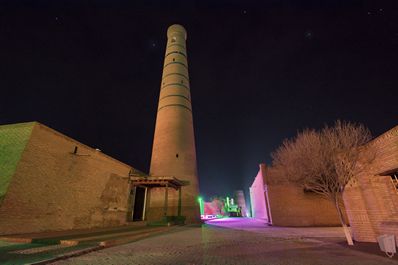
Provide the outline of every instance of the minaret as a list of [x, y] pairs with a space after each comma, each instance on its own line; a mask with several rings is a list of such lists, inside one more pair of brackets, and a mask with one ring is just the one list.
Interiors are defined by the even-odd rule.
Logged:
[[[191, 223], [197, 221], [200, 217], [199, 206], [197, 200], [199, 194], [193, 122], [186, 47], [187, 32], [181, 25], [176, 24], [169, 27], [167, 33], [167, 42], [160, 93], [150, 169], [150, 176], [173, 176], [181, 180], [188, 181], [189, 185], [183, 187], [181, 199], [182, 205], [182, 215], [187, 217], [187, 223]], [[154, 217], [159, 214], [161, 207], [163, 207], [164, 193], [160, 188], [151, 189], [148, 220], [152, 215]], [[167, 215], [177, 215], [178, 192], [170, 190], [169, 194], [168, 211]]]

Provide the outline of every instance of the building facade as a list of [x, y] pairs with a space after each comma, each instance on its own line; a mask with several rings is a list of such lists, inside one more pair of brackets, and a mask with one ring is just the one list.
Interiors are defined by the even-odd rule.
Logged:
[[234, 195], [236, 203], [240, 209], [241, 215], [243, 217], [248, 217], [249, 214], [247, 209], [246, 202], [243, 190], [237, 190]]
[[37, 122], [0, 126], [0, 197], [0, 234], [27, 233], [54, 230], [63, 230], [124, 225], [132, 219], [131, 188], [129, 181], [129, 173], [135, 170], [131, 167], [79, 142], [72, 139]]
[[268, 201], [266, 201], [265, 190], [264, 182], [265, 168], [266, 168], [265, 164], [259, 164], [259, 170], [249, 190], [250, 194], [251, 214], [252, 218], [262, 219], [268, 223], [270, 219], [270, 214], [267, 210], [269, 209]]
[[343, 195], [347, 214], [349, 219], [354, 240], [364, 242], [376, 242], [379, 235], [386, 234], [393, 234], [398, 239], [398, 196], [397, 192], [398, 184], [398, 126], [397, 126], [371, 141], [363, 150], [361, 159], [363, 166], [359, 172], [347, 186]]

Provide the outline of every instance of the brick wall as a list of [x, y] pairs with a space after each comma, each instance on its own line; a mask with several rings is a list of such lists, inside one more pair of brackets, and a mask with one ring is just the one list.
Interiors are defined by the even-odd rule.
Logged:
[[[125, 224], [128, 210], [129, 185], [127, 178], [130, 167], [100, 152], [86, 146], [43, 125], [35, 123], [32, 134], [15, 171], [0, 209], [0, 234], [6, 234], [35, 232], [49, 230], [60, 230], [84, 228], [113, 226]], [[75, 146], [79, 147], [77, 153], [73, 154]]]
[[396, 190], [391, 181], [391, 177], [384, 175], [398, 169], [398, 125], [369, 143], [363, 150], [362, 160], [366, 160], [366, 154], [370, 152], [375, 154], [371, 158], [369, 165], [363, 167], [354, 180], [347, 185], [344, 195], [344, 199], [346, 206], [352, 229], [354, 240], [365, 242], [376, 242], [376, 236], [383, 234], [395, 234], [398, 238], [398, 195]]
[[309, 192], [304, 192], [303, 188], [290, 184], [273, 184], [267, 186], [270, 214], [272, 218], [272, 224], [278, 226], [338, 226], [340, 223], [336, 210], [333, 204], [329, 201], [316, 194]]
[[[299, 184], [292, 183], [269, 167], [264, 164], [260, 164], [260, 169], [250, 189], [252, 206], [255, 212], [254, 217], [266, 218], [268, 223], [277, 226], [340, 226], [341, 224], [335, 207], [333, 203], [317, 194], [310, 192], [305, 192], [302, 186]], [[344, 216], [347, 224], [348, 218]], [[343, 206], [343, 215], [345, 210]]]

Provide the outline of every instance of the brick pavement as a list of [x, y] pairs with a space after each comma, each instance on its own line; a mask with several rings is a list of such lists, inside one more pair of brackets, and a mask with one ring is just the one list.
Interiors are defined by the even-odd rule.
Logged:
[[[299, 265], [303, 264], [308, 265], [318, 264], [327, 265], [345, 264], [350, 265], [360, 264], [365, 265], [375, 264], [379, 265], [390, 264], [398, 264], [398, 259], [391, 260], [383, 256], [347, 248], [332, 241], [323, 241], [318, 238], [292, 237], [278, 237], [263, 233], [267, 227], [263, 226], [249, 231], [245, 230], [212, 226], [208, 224], [201, 227], [180, 227], [169, 233], [152, 237], [136, 242], [120, 246], [105, 249], [85, 255], [53, 263], [57, 265], [75, 264], [80, 265], [101, 264], [122, 265], [130, 264], [139, 265], [149, 265], [153, 264], [162, 265], [181, 265], [216, 264], [229, 265], [240, 264], [262, 264]], [[344, 237], [338, 240], [343, 241]]]

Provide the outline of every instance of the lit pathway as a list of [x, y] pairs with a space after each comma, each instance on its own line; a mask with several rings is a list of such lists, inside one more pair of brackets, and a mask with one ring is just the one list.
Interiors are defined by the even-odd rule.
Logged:
[[250, 218], [226, 218], [224, 219], [216, 219], [208, 221], [206, 223], [215, 226], [239, 230], [244, 230], [263, 234], [268, 237], [289, 238], [313, 238], [334, 239], [338, 241], [344, 240], [344, 233], [341, 227], [278, 227], [270, 226], [266, 225], [264, 221], [258, 219]]
[[[167, 234], [160, 235], [124, 245], [106, 249], [63, 261], [56, 262], [55, 264], [94, 264], [98, 265], [107, 264], [119, 265], [135, 264], [150, 265], [154, 264], [159, 265], [179, 265], [218, 264], [224, 265], [241, 264], [281, 264], [304, 265], [320, 264], [324, 265], [351, 264], [371, 265], [398, 264], [397, 259], [391, 260], [385, 257], [367, 253], [359, 250], [350, 249], [335, 242], [344, 240], [335, 228], [317, 229], [279, 228], [267, 227], [259, 221], [253, 220], [228, 220], [208, 222], [215, 225], [205, 225], [201, 227], [180, 227]], [[324, 240], [320, 238], [305, 238], [308, 234], [318, 236], [317, 230], [334, 240]], [[301, 230], [306, 231], [301, 234]]]

